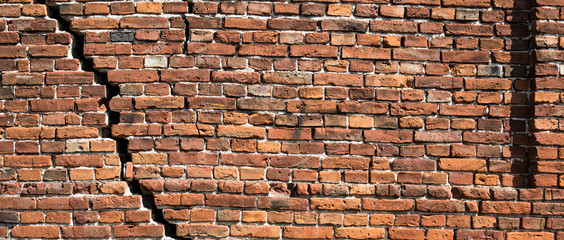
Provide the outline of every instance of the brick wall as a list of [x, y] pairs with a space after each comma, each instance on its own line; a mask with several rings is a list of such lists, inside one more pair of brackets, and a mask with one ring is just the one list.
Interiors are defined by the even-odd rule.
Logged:
[[451, 239], [564, 240], [564, 0], [331, 0], [150, 2], [146, 1], [30, 0], [0, 0], [0, 238], [137, 238], [246, 239], [251, 238], [306, 239]]

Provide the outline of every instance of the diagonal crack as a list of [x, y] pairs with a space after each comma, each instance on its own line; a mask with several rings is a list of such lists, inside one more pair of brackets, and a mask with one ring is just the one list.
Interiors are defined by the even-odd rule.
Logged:
[[165, 237], [169, 239], [180, 239], [176, 234], [176, 225], [170, 223], [164, 219], [163, 211], [155, 205], [154, 197], [152, 193], [144, 194], [141, 187], [139, 180], [128, 180], [125, 175], [126, 165], [132, 161], [131, 154], [128, 149], [129, 140], [125, 138], [120, 138], [112, 136], [111, 131], [111, 127], [120, 123], [119, 112], [110, 110], [110, 101], [119, 95], [119, 86], [110, 84], [106, 72], [101, 72], [94, 68], [92, 59], [87, 58], [84, 54], [84, 47], [85, 41], [84, 34], [78, 31], [73, 31], [70, 25], [70, 20], [63, 17], [60, 13], [59, 6], [55, 4], [46, 4], [45, 0], [37, 0], [36, 3], [46, 5], [48, 9], [48, 17], [57, 20], [60, 30], [72, 34], [71, 53], [73, 58], [80, 61], [81, 70], [94, 73], [96, 83], [105, 86], [106, 92], [106, 97], [101, 99], [101, 102], [105, 107], [108, 118], [108, 124], [101, 129], [102, 137], [111, 139], [116, 142], [116, 151], [120, 158], [122, 170], [121, 175], [121, 180], [127, 183], [131, 194], [142, 196], [142, 203], [144, 207], [151, 210], [151, 220], [163, 226], [165, 230]]

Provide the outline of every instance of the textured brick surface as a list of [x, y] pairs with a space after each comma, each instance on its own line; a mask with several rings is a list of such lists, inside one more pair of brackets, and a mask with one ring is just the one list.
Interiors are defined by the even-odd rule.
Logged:
[[520, 239], [564, 240], [564, 40], [564, 2], [560, 0], [372, 0], [204, 1], [53, 1], [9, 0], [0, 3], [0, 238], [29, 238], [250, 239]]

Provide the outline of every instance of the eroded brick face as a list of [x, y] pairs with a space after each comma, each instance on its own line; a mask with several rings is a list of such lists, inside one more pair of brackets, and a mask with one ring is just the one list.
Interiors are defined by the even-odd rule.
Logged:
[[564, 37], [564, 0], [401, 0], [175, 1], [50, 1], [12, 0], [0, 2], [0, 238], [61, 238], [320, 239], [451, 239], [564, 240]]

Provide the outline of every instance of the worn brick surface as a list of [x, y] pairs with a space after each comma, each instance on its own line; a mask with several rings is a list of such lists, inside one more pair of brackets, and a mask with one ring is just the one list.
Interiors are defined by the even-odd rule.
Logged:
[[564, 240], [564, 40], [564, 3], [559, 0], [368, 0], [206, 1], [50, 1], [10, 0], [0, 2], [0, 238], [75, 238], [308, 239], [539, 239]]

